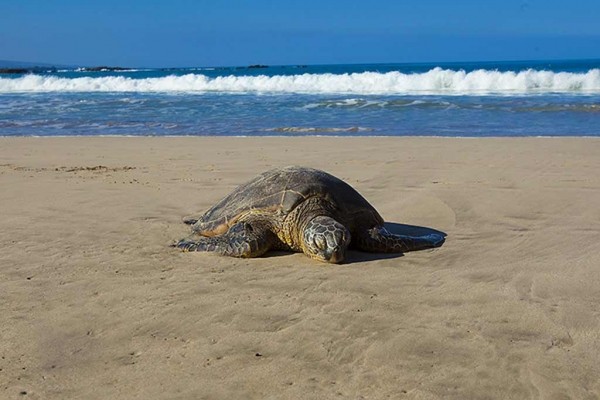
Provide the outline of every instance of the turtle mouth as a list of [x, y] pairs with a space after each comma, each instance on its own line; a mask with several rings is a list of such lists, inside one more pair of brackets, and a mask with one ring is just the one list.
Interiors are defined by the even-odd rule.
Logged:
[[328, 258], [328, 262], [338, 264], [338, 263], [342, 263], [344, 261], [345, 255], [343, 252], [335, 252], [337, 253], [332, 253], [329, 259]]
[[345, 258], [345, 253], [344, 249], [336, 246], [336, 247], [330, 250], [323, 253], [322, 258], [323, 256], [323, 261], [330, 263], [338, 264], [343, 262]]

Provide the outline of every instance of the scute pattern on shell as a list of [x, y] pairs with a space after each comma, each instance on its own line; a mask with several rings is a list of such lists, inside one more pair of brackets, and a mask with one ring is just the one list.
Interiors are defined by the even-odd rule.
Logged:
[[216, 204], [200, 217], [194, 228], [196, 232], [208, 236], [218, 235], [224, 232], [243, 215], [250, 213], [272, 214], [281, 217], [287, 215], [306, 199], [316, 196], [326, 199], [336, 206], [341, 214], [350, 215], [367, 211], [377, 214], [373, 207], [354, 189], [349, 185], [341, 180], [325, 172], [310, 168], [293, 166], [268, 170], [248, 182], [238, 187], [231, 193]]

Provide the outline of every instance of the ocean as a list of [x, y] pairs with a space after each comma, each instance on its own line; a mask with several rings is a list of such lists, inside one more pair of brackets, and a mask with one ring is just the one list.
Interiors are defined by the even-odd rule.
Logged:
[[319, 65], [175, 68], [164, 69], [88, 70], [84, 69], [42, 70], [32, 73], [0, 74], [0, 136], [80, 136], [109, 135], [148, 136], [285, 136], [323, 135], [344, 136], [448, 136], [452, 137], [513, 136], [600, 136], [600, 60], [408, 64]]

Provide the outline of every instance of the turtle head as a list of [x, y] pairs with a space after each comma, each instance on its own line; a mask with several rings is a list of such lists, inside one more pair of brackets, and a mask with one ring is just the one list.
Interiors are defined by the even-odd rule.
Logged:
[[344, 260], [345, 254], [351, 240], [351, 235], [347, 228], [332, 218], [324, 216], [317, 216], [308, 222], [302, 234], [304, 252], [312, 258], [325, 262], [336, 263], [340, 263]]

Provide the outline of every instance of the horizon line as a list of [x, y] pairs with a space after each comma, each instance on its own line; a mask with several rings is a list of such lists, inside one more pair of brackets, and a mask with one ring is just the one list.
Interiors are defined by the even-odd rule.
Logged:
[[465, 64], [483, 64], [506, 63], [529, 63], [574, 62], [600, 62], [600, 57], [598, 58], [567, 58], [545, 59], [512, 59], [478, 60], [446, 61], [420, 61], [388, 62], [362, 62], [340, 63], [314, 63], [268, 64], [259, 63], [231, 65], [213, 65], [181, 66], [163, 66], [159, 67], [114, 65], [108, 64], [95, 64], [91, 65], [75, 64], [77, 65], [42, 62], [36, 62], [16, 60], [0, 60], [0, 69], [3, 62], [6, 63], [16, 64], [8, 68], [19, 68], [18, 64], [21, 63], [21, 67], [32, 68], [95, 68], [100, 67], [115, 68], [138, 69], [181, 69], [204, 68], [242, 68], [255, 67], [259, 66], [263, 68], [276, 67], [309, 67], [347, 65], [430, 65]]

